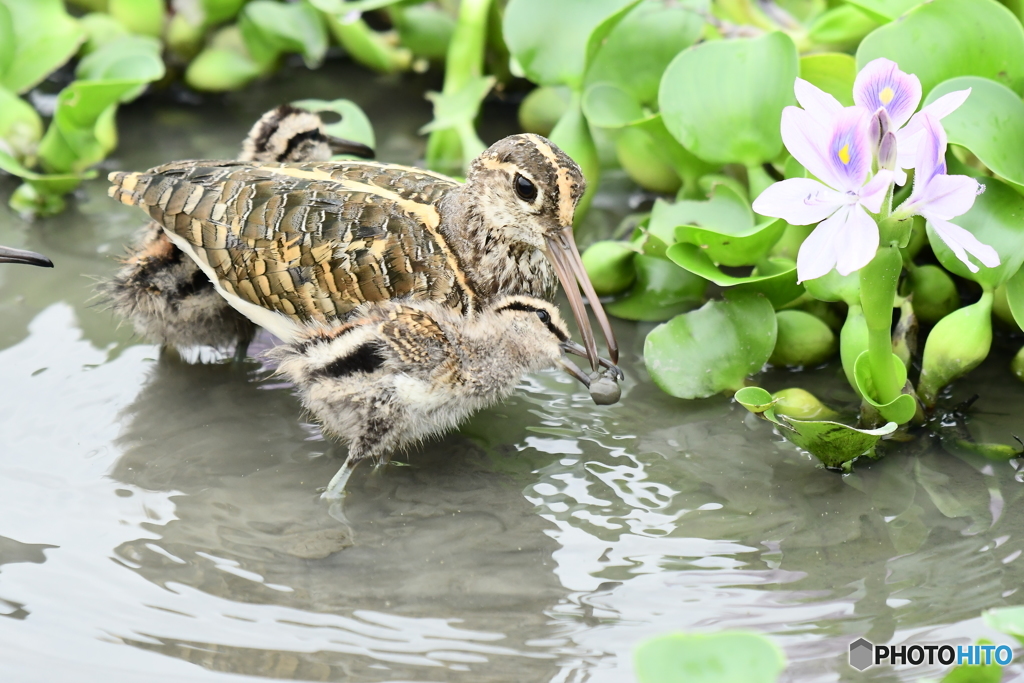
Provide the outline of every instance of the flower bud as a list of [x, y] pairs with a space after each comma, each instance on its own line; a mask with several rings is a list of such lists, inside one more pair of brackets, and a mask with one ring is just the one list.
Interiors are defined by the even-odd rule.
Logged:
[[891, 132], [887, 132], [881, 139], [878, 152], [878, 168], [881, 169], [891, 170], [895, 169], [897, 157], [896, 135]]
[[596, 293], [600, 296], [605, 296], [617, 294], [628, 289], [635, 279], [636, 271], [633, 262], [636, 252], [628, 243], [611, 240], [595, 242], [582, 253], [582, 261]]
[[792, 366], [813, 366], [823, 362], [836, 352], [836, 338], [831, 329], [820, 319], [806, 312], [798, 310], [785, 310], [777, 312], [777, 339], [775, 348], [769, 360], [773, 365]]
[[926, 406], [933, 406], [941, 390], [948, 384], [978, 366], [988, 355], [992, 340], [992, 330], [991, 315], [993, 295], [987, 291], [977, 303], [959, 309], [943, 318], [935, 325], [926, 342], [922, 360], [922, 369], [917, 393]]
[[801, 388], [787, 388], [774, 393], [772, 397], [776, 402], [774, 407], [775, 413], [801, 420], [830, 420], [838, 414], [823, 404], [812, 394]]
[[933, 265], [925, 265], [916, 268], [912, 271], [910, 277], [914, 311], [920, 321], [929, 324], [937, 322], [958, 308], [960, 303], [960, 298], [955, 284], [949, 275], [940, 267]]

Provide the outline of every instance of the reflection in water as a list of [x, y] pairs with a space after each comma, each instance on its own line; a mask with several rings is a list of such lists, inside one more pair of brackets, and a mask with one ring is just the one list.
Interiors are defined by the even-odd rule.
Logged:
[[[233, 365], [201, 354], [187, 363], [139, 343], [92, 300], [89, 275], [103, 275], [140, 218], [127, 207], [111, 206], [101, 179], [87, 184], [66, 214], [29, 226], [0, 208], [0, 243], [46, 252], [59, 262], [56, 271], [0, 269], [0, 617], [0, 680], [151, 681], [328, 680], [365, 681], [542, 681], [604, 683], [630, 681], [631, 651], [640, 639], [669, 630], [752, 629], [773, 635], [794, 662], [786, 675], [790, 681], [913, 680], [942, 671], [876, 669], [852, 678], [845, 659], [849, 642], [862, 635], [876, 642], [1011, 641], [986, 629], [977, 617], [984, 608], [1022, 604], [1023, 485], [1013, 463], [988, 462], [927, 443], [922, 452], [859, 465], [852, 476], [827, 473], [725, 398], [685, 403], [662, 394], [648, 381], [641, 358], [645, 326], [618, 325], [627, 379], [620, 404], [597, 408], [571, 379], [550, 372], [530, 378], [508, 403], [476, 416], [459, 433], [412, 451], [405, 466], [356, 473], [345, 507], [350, 526], [340, 524], [316, 495], [341, 462], [316, 429], [302, 424], [298, 402], [257, 364]], [[174, 157], [231, 155], [254, 116], [280, 101], [322, 92], [324, 97], [352, 96], [378, 121], [407, 116], [393, 127], [411, 130], [429, 118], [429, 110], [393, 106], [400, 81], [377, 80], [360, 93], [360, 79], [327, 70], [202, 107], [125, 108], [122, 117], [124, 168], [144, 168]], [[1005, 352], [973, 373], [970, 385], [985, 389], [972, 411], [971, 427], [980, 441], [1005, 441], [1019, 428], [1024, 386], [1005, 382]], [[382, 136], [382, 157], [411, 162], [419, 144], [411, 133]], [[838, 366], [800, 376], [820, 396], [835, 391]], [[770, 390], [792, 383], [787, 372], [765, 377]], [[15, 183], [0, 179], [5, 197]]]

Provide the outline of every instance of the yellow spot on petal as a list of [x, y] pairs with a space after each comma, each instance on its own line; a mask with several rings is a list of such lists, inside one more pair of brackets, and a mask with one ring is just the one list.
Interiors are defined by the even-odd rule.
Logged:
[[890, 103], [894, 97], [894, 92], [891, 87], [887, 86], [879, 93], [879, 99], [884, 106]]
[[849, 144], [845, 144], [838, 152], [838, 156], [844, 165], [850, 163], [850, 157]]

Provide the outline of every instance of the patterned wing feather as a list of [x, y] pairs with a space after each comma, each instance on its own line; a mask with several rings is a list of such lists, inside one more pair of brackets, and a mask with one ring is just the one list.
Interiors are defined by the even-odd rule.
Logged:
[[404, 297], [437, 301], [457, 310], [467, 310], [473, 297], [460, 264], [439, 233], [438, 201], [458, 183], [445, 177], [416, 169], [372, 162], [323, 162], [262, 165], [236, 161], [181, 161], [161, 166], [144, 173], [111, 173], [111, 196], [126, 204], [140, 206], [165, 228], [192, 244], [196, 255], [214, 270], [222, 287], [244, 300], [301, 321], [326, 322], [340, 318], [362, 303]]

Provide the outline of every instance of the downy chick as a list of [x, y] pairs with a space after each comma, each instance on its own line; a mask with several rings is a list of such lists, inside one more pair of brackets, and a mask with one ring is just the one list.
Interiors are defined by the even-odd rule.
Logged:
[[[273, 349], [269, 354], [280, 362], [278, 372], [293, 381], [303, 404], [323, 426], [324, 431], [348, 444], [349, 456], [322, 496], [327, 499], [340, 497], [354, 468], [366, 458], [386, 464], [395, 451], [456, 427], [473, 413], [499, 402], [513, 392], [524, 374], [559, 365], [586, 384], [588, 379], [564, 354], [588, 355], [585, 348], [571, 340], [556, 306], [544, 300], [523, 296], [501, 296], [475, 316], [467, 318], [440, 303], [429, 301], [386, 302], [363, 305], [347, 323], [336, 327], [311, 328], [302, 339]], [[606, 361], [601, 362], [619, 376], [618, 368]]]

